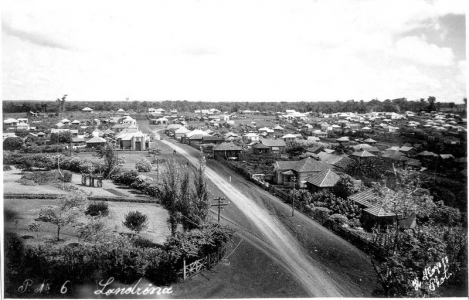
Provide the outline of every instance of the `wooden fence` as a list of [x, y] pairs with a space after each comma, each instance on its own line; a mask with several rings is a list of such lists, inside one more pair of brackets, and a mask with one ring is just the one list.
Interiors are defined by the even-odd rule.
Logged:
[[206, 269], [209, 269], [218, 263], [224, 251], [218, 251], [217, 249], [217, 251], [210, 254], [187, 265], [186, 266], [186, 261], [184, 258], [183, 262], [183, 266], [182, 275], [184, 280], [185, 280], [194, 276]]

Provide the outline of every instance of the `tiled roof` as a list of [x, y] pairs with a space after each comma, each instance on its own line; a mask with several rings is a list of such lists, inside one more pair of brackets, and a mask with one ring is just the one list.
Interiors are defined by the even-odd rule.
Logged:
[[99, 137], [94, 137], [89, 140], [85, 142], [87, 143], [105, 143], [106, 141], [106, 140]]
[[260, 142], [265, 145], [269, 147], [286, 147], [285, 141], [281, 139], [261, 139]]
[[376, 206], [372, 207], [364, 209], [364, 211], [374, 216], [379, 217], [394, 217], [396, 216], [394, 213], [388, 212], [386, 210], [379, 206]]
[[187, 138], [190, 140], [201, 140], [207, 135], [201, 134], [193, 134]]
[[349, 199], [359, 204], [368, 208], [373, 206], [374, 205], [368, 201], [371, 200], [374, 202], [376, 202], [372, 200], [376, 198], [376, 196], [373, 192], [373, 189], [369, 189], [362, 192], [349, 196]]
[[[379, 217], [391, 217], [396, 215], [394, 213], [388, 212], [384, 209], [381, 202], [385, 199], [380, 199], [378, 195], [375, 194], [372, 188], [364, 191], [353, 195], [349, 197], [349, 199], [361, 205], [366, 207], [364, 211], [374, 216]], [[388, 191], [393, 192], [389, 188]]]
[[203, 136], [202, 139], [204, 141], [224, 141], [224, 138], [215, 136]]
[[118, 129], [121, 128], [126, 128], [130, 126], [132, 124], [128, 123], [124, 123], [126, 124], [118, 124], [113, 126], [112, 128]]
[[335, 186], [340, 179], [340, 176], [330, 170], [324, 170], [307, 178], [306, 181], [307, 182], [314, 185], [318, 187], [331, 187]]
[[318, 153], [318, 156], [321, 160], [322, 161], [331, 165], [334, 165], [344, 158], [343, 156], [342, 156], [331, 154], [325, 152], [322, 152]]
[[242, 151], [242, 148], [238, 146], [233, 143], [222, 143], [212, 149], [215, 151]]
[[291, 169], [296, 171], [297, 172], [318, 172], [326, 170], [329, 170], [331, 167], [327, 164], [323, 162], [318, 161], [310, 157], [309, 157], [299, 161], [276, 161], [275, 165], [277, 169], [282, 170]]
[[258, 143], [253, 146], [252, 147], [252, 148], [257, 149], [269, 149], [271, 148], [261, 143]]
[[414, 149], [415, 148], [407, 146], [403, 146], [398, 150], [402, 152], [407, 152]]
[[374, 157], [376, 156], [372, 154], [365, 150], [364, 150], [360, 152], [354, 152], [350, 155], [362, 158], [373, 157]]

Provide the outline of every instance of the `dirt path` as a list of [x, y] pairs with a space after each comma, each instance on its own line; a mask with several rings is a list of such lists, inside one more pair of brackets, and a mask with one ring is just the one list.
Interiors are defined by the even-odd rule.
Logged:
[[[213, 182], [256, 226], [258, 230], [262, 235], [262, 239], [268, 243], [275, 251], [278, 257], [297, 279], [310, 296], [315, 297], [337, 297], [350, 296], [350, 291], [347, 291], [326, 272], [317, 266], [320, 262], [314, 262], [308, 258], [307, 254], [287, 229], [275, 218], [270, 215], [268, 211], [262, 208], [223, 178], [211, 168], [207, 167], [206, 172], [207, 178]], [[167, 141], [163, 140], [162, 142], [176, 150], [178, 153], [184, 156], [193, 164], [197, 165], [197, 159], [192, 156], [185, 150]]]

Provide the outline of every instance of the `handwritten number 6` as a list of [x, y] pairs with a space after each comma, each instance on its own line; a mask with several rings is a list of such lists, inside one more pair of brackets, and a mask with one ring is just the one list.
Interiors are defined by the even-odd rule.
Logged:
[[71, 281], [67, 280], [62, 286], [60, 290], [61, 293], [63, 294], [67, 293], [68, 290], [65, 285], [69, 282]]

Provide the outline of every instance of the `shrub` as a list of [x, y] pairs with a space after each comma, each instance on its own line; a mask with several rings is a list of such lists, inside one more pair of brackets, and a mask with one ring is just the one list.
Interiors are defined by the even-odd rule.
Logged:
[[157, 245], [152, 241], [148, 239], [138, 236], [132, 240], [132, 244], [136, 247], [143, 248], [155, 248]]
[[40, 185], [49, 184], [54, 182], [59, 178], [61, 177], [58, 171], [34, 171], [36, 172], [32, 172], [26, 173], [24, 174], [21, 179], [31, 180], [32, 181]]
[[135, 165], [135, 167], [138, 172], [150, 172], [152, 167], [150, 162], [146, 159], [145, 158], [141, 158]]
[[8, 171], [12, 170], [12, 169], [10, 165], [4, 165], [3, 167], [3, 171]]
[[339, 214], [334, 214], [328, 218], [335, 225], [341, 226], [345, 224], [349, 225], [349, 222], [346, 216]]
[[109, 210], [108, 203], [107, 203], [103, 201], [99, 201], [101, 202], [93, 203], [89, 204], [85, 212], [86, 215], [93, 216], [106, 216], [109, 214]]
[[132, 211], [125, 215], [125, 220], [123, 223], [124, 226], [133, 231], [137, 234], [144, 229], [148, 227], [148, 217], [144, 214], [138, 211]]
[[6, 150], [18, 150], [22, 148], [23, 144], [23, 139], [20, 137], [7, 137], [3, 142], [3, 149]]
[[126, 185], [130, 185], [136, 180], [139, 175], [139, 173], [135, 170], [131, 170], [123, 168], [119, 168], [111, 177], [115, 183], [121, 183]]
[[330, 214], [330, 210], [328, 208], [322, 207], [314, 207], [312, 210], [312, 212], [313, 218], [323, 223], [327, 220]]
[[26, 186], [34, 186], [38, 185], [37, 183], [32, 180], [27, 179], [23, 178], [21, 178], [21, 179], [17, 181], [19, 183]]
[[61, 179], [65, 182], [71, 182], [72, 180], [72, 173], [69, 171], [66, 170], [62, 171], [62, 173], [63, 177]]

